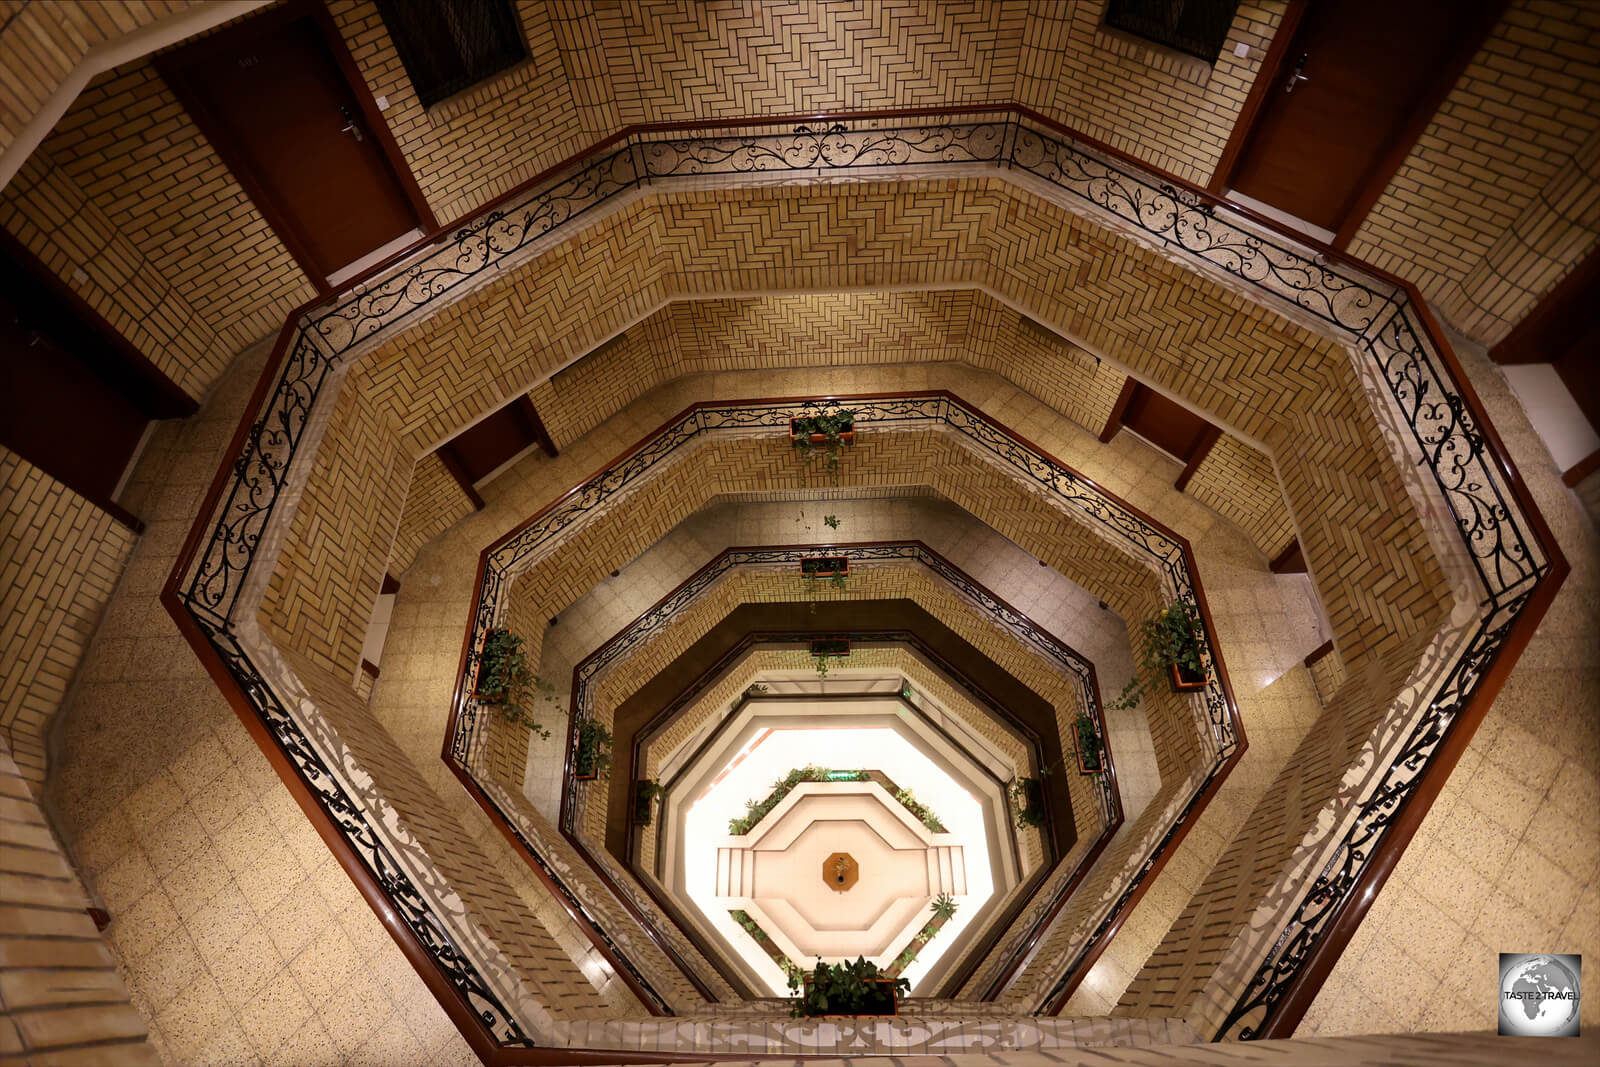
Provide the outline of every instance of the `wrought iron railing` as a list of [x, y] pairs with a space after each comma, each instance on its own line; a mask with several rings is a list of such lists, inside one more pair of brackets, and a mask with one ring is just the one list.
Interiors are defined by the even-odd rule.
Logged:
[[332, 825], [349, 845], [346, 857], [369, 872], [361, 887], [393, 905], [413, 946], [430, 958], [464, 1007], [452, 1013], [506, 1046], [529, 1042], [470, 961], [440, 932], [449, 928], [402, 865], [376, 853], [364, 802], [336, 790], [326, 754], [295, 733], [296, 712], [238, 641], [240, 594], [269, 530], [289, 519], [275, 507], [298, 461], [310, 413], [324, 397], [329, 371], [501, 269], [570, 234], [573, 224], [612, 197], [645, 186], [724, 175], [730, 181], [757, 181], [776, 173], [824, 175], [845, 170], [886, 177], [983, 169], [1172, 251], [1195, 269], [1250, 287], [1266, 302], [1312, 316], [1330, 335], [1355, 346], [1411, 440], [1394, 446], [1427, 472], [1479, 580], [1479, 618], [1469, 640], [1443, 665], [1446, 676], [1382, 781], [1358, 804], [1359, 816], [1305, 895], [1217, 1036], [1251, 1036], [1267, 1029], [1342, 915], [1360, 914], [1357, 887], [1374, 884], [1374, 863], [1418, 785], [1511, 644], [1546, 604], [1567, 567], [1411, 288], [1349, 259], [1306, 247], [1266, 223], [1026, 111], [1016, 108], [915, 115], [915, 121], [865, 115], [809, 122], [778, 133], [756, 124], [737, 134], [628, 130], [474, 220], [453, 227], [324, 304], [299, 312], [283, 336], [163, 596], [202, 656], [224, 668]]

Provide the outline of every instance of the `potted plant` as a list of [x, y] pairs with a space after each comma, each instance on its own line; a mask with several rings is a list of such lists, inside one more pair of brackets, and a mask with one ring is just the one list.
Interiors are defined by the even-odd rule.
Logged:
[[942, 892], [934, 900], [931, 906], [934, 919], [940, 926], [953, 919], [959, 907], [950, 895]]
[[1038, 778], [1023, 777], [1016, 780], [1011, 786], [1008, 792], [1012, 803], [1012, 811], [1018, 828], [1035, 827], [1042, 826], [1044, 821], [1044, 806], [1042, 786]]
[[591, 719], [578, 720], [577, 729], [577, 743], [574, 764], [574, 777], [579, 780], [594, 780], [610, 769], [612, 736], [604, 726]]
[[830, 660], [841, 660], [849, 655], [849, 641], [841, 639], [821, 639], [812, 641], [810, 645], [810, 653], [816, 660], [816, 667], [819, 678], [825, 678], [829, 671]]
[[801, 479], [803, 485], [811, 464], [818, 456], [822, 457], [824, 468], [832, 481], [837, 482], [844, 447], [852, 443], [854, 438], [854, 412], [849, 410], [838, 411], [791, 418], [790, 435], [792, 445], [801, 462]]
[[849, 558], [842, 556], [807, 557], [800, 561], [801, 576], [806, 579], [830, 579], [849, 575]]
[[[1164, 674], [1173, 693], [1181, 693], [1203, 690], [1209, 682], [1199, 653], [1204, 637], [1204, 629], [1197, 606], [1191, 600], [1180, 600], [1165, 608], [1152, 619], [1142, 622], [1138, 629], [1141, 645], [1140, 665], [1150, 674]], [[1119, 695], [1108, 707], [1113, 710], [1127, 710], [1136, 706], [1146, 691], [1144, 680], [1137, 670]]]
[[1094, 719], [1085, 712], [1080, 712], [1074, 722], [1074, 731], [1079, 772], [1085, 775], [1096, 774], [1104, 771], [1104, 748]]
[[910, 985], [907, 979], [883, 977], [875, 964], [859, 956], [856, 961], [830, 965], [818, 960], [811, 973], [789, 976], [790, 990], [802, 993], [791, 1006], [791, 1015], [795, 1017], [862, 1016], [892, 1016], [897, 1014], [898, 997], [910, 994]]
[[665, 789], [654, 779], [647, 779], [636, 782], [635, 789], [633, 822], [639, 826], [646, 827], [651, 826], [654, 801], [658, 797], [664, 795]]
[[554, 685], [539, 677], [528, 667], [523, 639], [508, 629], [495, 627], [487, 631], [478, 658], [478, 670], [475, 678], [473, 698], [495, 709], [505, 721], [523, 725], [543, 739], [551, 735], [534, 716], [534, 708], [540, 703], [555, 705]]

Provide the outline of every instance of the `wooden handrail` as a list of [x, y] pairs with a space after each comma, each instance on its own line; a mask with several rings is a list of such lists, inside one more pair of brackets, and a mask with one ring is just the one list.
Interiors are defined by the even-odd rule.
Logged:
[[[1047, 129], [1249, 221], [1254, 226], [1392, 285], [1409, 300], [1483, 438], [1486, 449], [1549, 560], [1549, 569], [1514, 624], [1496, 660], [1450, 730], [1410, 800], [1400, 810], [1378, 850], [1296, 978], [1292, 990], [1266, 1024], [1262, 1037], [1289, 1036], [1364, 916], [1559, 590], [1571, 568], [1434, 316], [1414, 284], [1341, 250], [1312, 240], [1250, 210], [1224, 201], [1206, 190], [1013, 101], [1001, 104], [802, 114], [630, 125], [543, 171], [467, 215], [446, 224], [345, 284], [340, 295], [372, 280], [425, 247], [438, 243], [471, 219], [520, 197], [569, 168], [633, 136], [660, 132], [980, 115], [1013, 115]], [[395, 914], [382, 891], [272, 739], [257, 712], [184, 605], [179, 587], [194, 561], [255, 420], [281, 367], [303, 316], [332, 302], [320, 296], [297, 307], [288, 315], [161, 592], [160, 600], [324, 840], [476, 1053], [492, 1064], [615, 1063], [616, 1052], [512, 1049], [500, 1046], [439, 970], [416, 937]], [[750, 1058], [701, 1053], [681, 1056], [630, 1052], [640, 1063]]]

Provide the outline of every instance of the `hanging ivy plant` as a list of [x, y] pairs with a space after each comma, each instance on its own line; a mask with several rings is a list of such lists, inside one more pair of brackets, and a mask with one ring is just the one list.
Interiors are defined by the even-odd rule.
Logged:
[[487, 632], [480, 654], [474, 697], [487, 705], [494, 707], [501, 718], [508, 722], [524, 726], [542, 738], [548, 739], [551, 733], [543, 728], [535, 712], [542, 704], [554, 709], [557, 701], [553, 684], [539, 677], [528, 667], [523, 638], [504, 628], [493, 628]]
[[1198, 609], [1192, 600], [1178, 600], [1139, 625], [1140, 667], [1115, 699], [1106, 706], [1111, 710], [1129, 710], [1137, 706], [1148, 690], [1149, 676], [1166, 676], [1173, 690], [1179, 692], [1204, 688], [1206, 676], [1199, 651], [1204, 639], [1204, 629]]
[[819, 460], [832, 483], [838, 483], [844, 449], [853, 442], [855, 412], [851, 410], [838, 410], [809, 416], [799, 416], [791, 419], [791, 443], [801, 462], [801, 484], [806, 485], [811, 466]]

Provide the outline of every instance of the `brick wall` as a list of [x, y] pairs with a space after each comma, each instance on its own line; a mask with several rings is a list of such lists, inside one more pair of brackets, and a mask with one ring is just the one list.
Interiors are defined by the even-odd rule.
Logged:
[[197, 318], [213, 336], [210, 345], [225, 360], [249, 344], [278, 330], [291, 308], [313, 296], [311, 284], [148, 59], [94, 77], [41, 146], [160, 276], [182, 294]]
[[88, 904], [83, 888], [30, 791], [34, 787], [12, 760], [4, 738], [0, 737], [0, 912], [0, 1062], [23, 1065], [111, 1063], [136, 1067], [162, 1062], [148, 1042], [145, 1021], [131, 1003], [114, 958], [86, 911]]
[[0, 24], [0, 72], [4, 72], [4, 92], [0, 92], [0, 154], [10, 148], [18, 132], [27, 125], [89, 50], [192, 5], [198, 0], [98, 0], [94, 3], [8, 4]]
[[0, 447], [0, 616], [0, 735], [26, 780], [36, 790], [42, 786], [46, 769], [46, 738], [50, 720], [59, 708], [101, 613], [131, 552], [136, 536], [102, 511], [15, 454]]
[[1224, 433], [1201, 463], [1185, 490], [1188, 494], [1236, 523], [1269, 560], [1276, 557], [1295, 536], [1295, 531], [1270, 457], [1230, 434]]
[[412, 463], [401, 447], [385, 414], [364, 402], [360, 367], [348, 377], [334, 405], [330, 422], [260, 610], [260, 618], [276, 641], [305, 655], [311, 662], [354, 685], [367, 626], [373, 611], [393, 545]]
[[1415, 282], [1446, 318], [1474, 339], [1491, 344], [1501, 339], [1596, 243], [1600, 218], [1600, 9], [1582, 0], [1515, 0], [1430, 124], [1349, 246], [1353, 253]]
[[388, 573], [400, 576], [411, 564], [418, 550], [436, 535], [473, 511], [473, 505], [435, 453], [430, 453], [417, 461], [411, 476], [387, 568]]
[[[1024, 40], [1018, 94], [1023, 102], [1072, 127], [1195, 184], [1206, 185], [1214, 171], [1267, 48], [1286, 7], [1284, 0], [1247, 0], [1241, 3], [1215, 66], [1101, 27], [1105, 0], [1083, 0], [1068, 4], [1035, 0]], [[1241, 43], [1251, 47], [1247, 58], [1235, 57], [1234, 48]]]
[[585, 131], [574, 99], [556, 29], [557, 12], [549, 4], [522, 2], [516, 7], [529, 57], [519, 65], [430, 108], [421, 105], [374, 3], [369, 0], [337, 0], [328, 7], [374, 97], [387, 96], [389, 107], [384, 116], [432, 210], [442, 223], [454, 220], [606, 135], [610, 130]]

